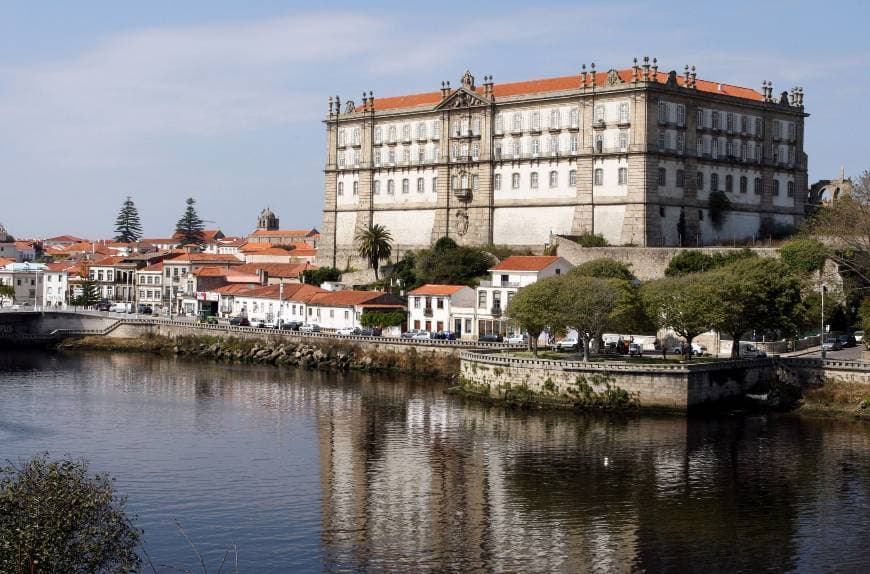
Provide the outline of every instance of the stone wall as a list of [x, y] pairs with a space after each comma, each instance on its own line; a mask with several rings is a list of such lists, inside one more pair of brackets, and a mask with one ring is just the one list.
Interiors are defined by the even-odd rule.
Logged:
[[[558, 254], [576, 266], [595, 259], [608, 258], [627, 264], [638, 279], [643, 280], [648, 280], [661, 278], [671, 259], [676, 255], [684, 251], [699, 251], [706, 254], [727, 253], [741, 250], [743, 248], [723, 247], [681, 248], [675, 247], [613, 247], [585, 248], [568, 238], [561, 236], [554, 236], [554, 242], [558, 244]], [[761, 257], [778, 257], [778, 250], [774, 248], [750, 248]]]
[[570, 400], [571, 389], [575, 387], [579, 376], [598, 393], [603, 393], [608, 385], [622, 389], [636, 398], [640, 407], [681, 411], [694, 407], [741, 395], [755, 385], [772, 379], [775, 374], [772, 361], [767, 359], [676, 365], [654, 365], [624, 362], [591, 363], [527, 359], [495, 354], [467, 352], [460, 356], [460, 381], [471, 388], [486, 389], [492, 397], [502, 397], [506, 389], [524, 388], [543, 397], [558, 400]]

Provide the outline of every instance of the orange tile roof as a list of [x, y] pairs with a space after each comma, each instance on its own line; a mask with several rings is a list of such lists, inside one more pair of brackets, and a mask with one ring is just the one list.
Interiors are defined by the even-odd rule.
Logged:
[[303, 256], [296, 254], [296, 250], [287, 250], [282, 248], [268, 247], [265, 249], [258, 249], [246, 251], [242, 250], [247, 254], [253, 256]]
[[165, 264], [178, 263], [203, 263], [208, 262], [212, 263], [243, 264], [241, 260], [233, 255], [223, 254], [201, 253], [181, 253], [173, 257], [165, 260]]
[[[575, 75], [499, 84], [493, 84], [493, 97], [498, 98], [562, 91], [579, 90], [581, 86], [580, 74]], [[382, 98], [374, 98], [374, 110], [385, 110], [438, 105], [442, 100], [440, 91]], [[696, 83], [696, 89], [703, 92], [714, 93], [760, 102], [764, 100], [763, 95], [754, 89], [698, 79]], [[604, 86], [608, 75], [608, 71], [598, 71], [595, 75], [595, 86]], [[632, 68], [616, 71], [623, 82], [631, 82]], [[667, 80], [668, 72], [659, 71], [656, 75], [657, 82], [664, 84]], [[677, 74], [677, 86], [685, 86], [685, 77]], [[485, 88], [478, 86], [475, 91], [482, 94]]]
[[14, 242], [14, 246], [18, 249], [30, 249], [34, 248], [34, 246], [33, 242], [22, 240], [20, 241], [16, 241]]
[[125, 256], [110, 256], [93, 262], [91, 266], [103, 266], [101, 267], [109, 266], [113, 266], [125, 262], [126, 258]]
[[307, 269], [315, 269], [318, 267], [310, 263], [306, 262], [304, 263], [247, 263], [238, 267], [239, 270], [254, 274], [258, 274], [260, 270], [267, 272], [270, 277], [284, 278], [289, 277], [297, 278]]
[[84, 242], [85, 240], [74, 236], [68, 235], [60, 235], [62, 236], [57, 236], [45, 239], [44, 241], [49, 242], [64, 242], [77, 243]]
[[243, 293], [246, 295], [251, 291], [259, 288], [259, 284], [253, 283], [234, 283], [226, 285], [213, 289], [212, 291], [220, 294], [231, 295]]
[[289, 301], [307, 302], [315, 296], [327, 292], [320, 288], [312, 285], [295, 283], [293, 284], [285, 284], [282, 291], [281, 285], [271, 285], [258, 287], [245, 292], [243, 296], [271, 299], [278, 299], [280, 293], [283, 297], [282, 300]]
[[450, 296], [468, 287], [461, 285], [436, 284], [426, 284], [413, 290], [408, 293], [410, 295], [425, 295]]
[[[207, 241], [214, 240], [218, 234], [223, 235], [221, 230], [217, 229], [210, 230], [202, 230], [202, 238]], [[172, 237], [173, 240], [179, 240], [183, 235], [179, 232], [175, 232]]]
[[257, 280], [255, 274], [252, 274], [241, 271], [236, 268], [214, 267], [205, 266], [193, 271], [194, 276], [211, 277], [240, 277], [238, 276], [250, 277], [254, 280]]
[[139, 270], [141, 272], [161, 272], [163, 269], [163, 261], [161, 261], [150, 265], [149, 265]]
[[561, 258], [557, 256], [510, 256], [491, 268], [490, 271], [541, 271], [559, 259]]
[[[404, 304], [399, 299], [388, 293], [377, 291], [368, 291], [347, 290], [334, 292], [326, 291], [314, 297], [311, 301], [312, 304], [323, 306], [366, 306], [366, 304], [375, 305], [382, 307], [397, 307], [404, 308]], [[375, 301], [382, 298], [386, 300], [379, 301]]]
[[17, 260], [10, 258], [0, 258], [0, 267], [2, 267], [8, 264], [17, 262], [15, 261]]
[[315, 237], [320, 235], [316, 229], [306, 230], [291, 229], [277, 230], [256, 229], [250, 236], [263, 237]]

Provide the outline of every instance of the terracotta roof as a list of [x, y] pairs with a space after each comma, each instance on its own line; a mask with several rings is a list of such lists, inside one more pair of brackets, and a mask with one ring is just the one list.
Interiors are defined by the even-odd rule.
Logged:
[[[51, 263], [46, 265], [46, 270], [52, 272], [58, 272], [65, 271], [69, 268], [74, 266], [74, 263], [66, 261], [62, 262]], [[0, 259], [0, 265], [3, 265], [4, 260]]]
[[296, 254], [296, 250], [287, 250], [282, 248], [270, 247], [265, 248], [267, 249], [243, 250], [246, 254], [254, 256], [294, 256], [304, 256]]
[[557, 256], [510, 256], [491, 268], [490, 271], [541, 271], [559, 259], [561, 258]]
[[326, 291], [312, 298], [311, 304], [322, 306], [353, 306], [357, 305], [362, 306], [375, 305], [381, 307], [399, 307], [404, 308], [404, 303], [393, 295], [388, 293], [377, 291], [366, 291], [346, 290], [332, 292]]
[[28, 241], [20, 240], [22, 241], [16, 241], [14, 242], [14, 246], [18, 249], [30, 249], [34, 248], [34, 244], [32, 242]]
[[260, 270], [267, 272], [270, 277], [285, 278], [291, 277], [294, 278], [299, 277], [307, 269], [315, 269], [318, 267], [307, 262], [303, 263], [247, 263], [238, 267], [238, 270], [254, 274], [258, 274]]
[[435, 284], [427, 284], [413, 290], [408, 293], [410, 295], [427, 295], [450, 296], [467, 287], [463, 285]]
[[113, 266], [125, 262], [126, 258], [125, 256], [111, 256], [93, 262], [91, 266]]
[[[576, 75], [517, 82], [493, 84], [493, 94], [494, 98], [528, 95], [542, 93], [579, 90], [581, 86], [580, 74]], [[424, 106], [435, 106], [442, 101], [440, 90], [409, 95], [373, 99], [375, 110], [397, 109]], [[715, 93], [759, 102], [764, 100], [763, 95], [754, 89], [697, 79], [696, 89], [703, 92]], [[608, 71], [598, 71], [595, 76], [595, 86], [604, 86], [608, 75]], [[616, 71], [623, 82], [631, 82], [632, 69], [628, 68]], [[668, 72], [659, 71], [656, 75], [657, 82], [664, 84], [667, 80]], [[677, 74], [677, 86], [685, 85], [685, 77]], [[478, 86], [475, 91], [482, 94], [485, 88]]]
[[216, 263], [221, 262], [229, 264], [242, 264], [241, 260], [233, 255], [225, 254], [199, 253], [181, 253], [164, 261], [168, 264], [173, 263], [188, 263], [207, 262]]
[[289, 301], [307, 302], [319, 294], [326, 293], [323, 289], [312, 285], [295, 283], [283, 285], [283, 293], [280, 285], [271, 285], [259, 287], [244, 292], [244, 296], [278, 300], [279, 294], [283, 295], [282, 300]]
[[15, 263], [16, 261], [15, 259], [7, 258], [0, 258], [0, 267], [2, 267], [6, 265], [11, 263]]
[[62, 236], [57, 236], [45, 239], [46, 242], [64, 242], [77, 243], [84, 242], [85, 240], [74, 236], [68, 235], [60, 235]]
[[[202, 238], [207, 241], [215, 240], [217, 235], [223, 235], [222, 231], [218, 229], [214, 229], [210, 230], [202, 230]], [[172, 235], [173, 240], [177, 240], [183, 236], [180, 232], [177, 232]]]
[[247, 295], [249, 292], [259, 288], [259, 285], [254, 283], [233, 283], [216, 288], [210, 291], [221, 294], [228, 295], [233, 295], [241, 293]]
[[139, 270], [141, 272], [161, 272], [163, 269], [163, 260], [154, 264], [145, 267]]
[[193, 271], [194, 276], [213, 277], [238, 277], [240, 276], [256, 278], [255, 274], [248, 273], [241, 271], [236, 268], [216, 267], [205, 266]]
[[256, 229], [250, 236], [263, 237], [316, 237], [320, 235], [316, 229], [306, 230], [291, 229], [277, 230]]
[[139, 243], [149, 244], [153, 245], [158, 244], [169, 244], [174, 245], [178, 243], [177, 239], [173, 237], [169, 238], [146, 238], [140, 239]]

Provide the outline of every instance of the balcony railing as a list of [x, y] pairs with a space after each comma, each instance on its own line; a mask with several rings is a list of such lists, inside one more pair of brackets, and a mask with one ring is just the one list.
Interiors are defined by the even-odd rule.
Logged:
[[519, 288], [520, 286], [519, 282], [501, 281], [494, 281], [486, 280], [480, 282], [479, 285], [480, 287], [499, 288]]

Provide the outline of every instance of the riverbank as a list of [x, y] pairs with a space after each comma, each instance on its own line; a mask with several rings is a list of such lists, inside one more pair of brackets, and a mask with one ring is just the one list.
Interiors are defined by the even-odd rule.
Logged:
[[859, 383], [839, 381], [826, 381], [824, 386], [804, 390], [799, 405], [794, 413], [812, 416], [830, 416], [856, 418], [866, 421], [870, 421], [870, 387]]
[[171, 337], [146, 334], [137, 338], [128, 338], [93, 336], [67, 340], [57, 346], [64, 350], [99, 350], [117, 352], [136, 352], [197, 357], [219, 361], [281, 366], [321, 370], [376, 372], [389, 372], [451, 380], [459, 370], [457, 357], [442, 353], [422, 354], [413, 346], [401, 351], [364, 348], [357, 344], [331, 340], [318, 343], [295, 341], [277, 337], [247, 338], [192, 335]]

